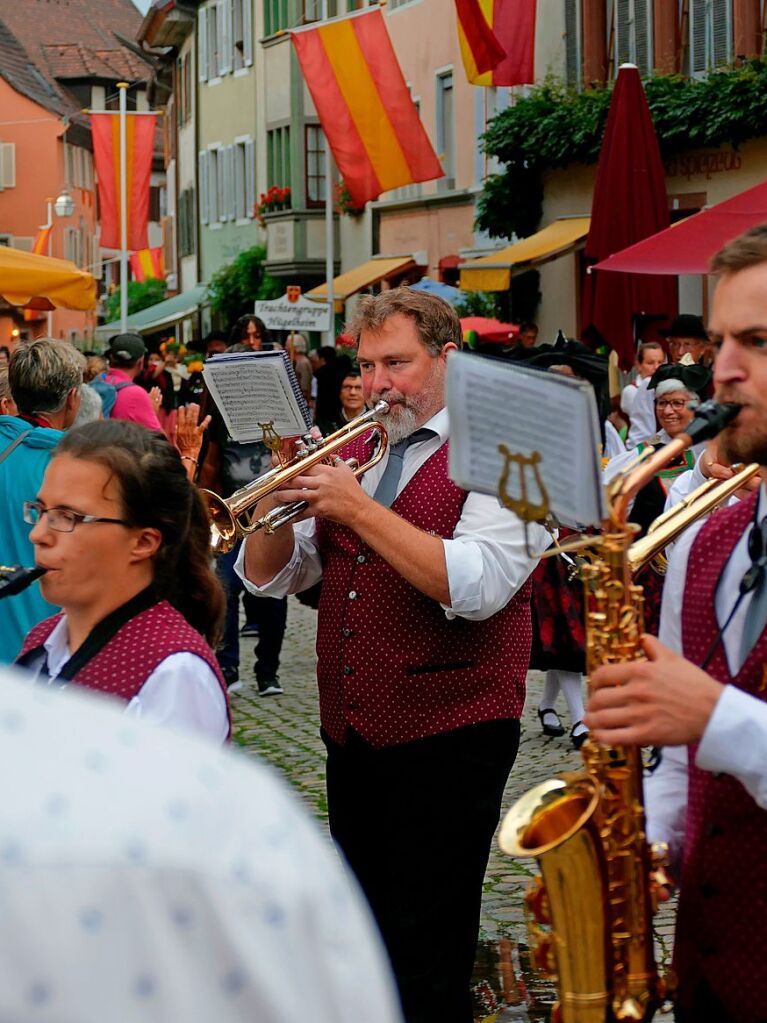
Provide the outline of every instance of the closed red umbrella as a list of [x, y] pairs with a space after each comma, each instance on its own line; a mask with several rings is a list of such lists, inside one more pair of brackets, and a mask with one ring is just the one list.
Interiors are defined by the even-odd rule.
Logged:
[[[603, 260], [614, 253], [669, 226], [669, 217], [664, 172], [654, 127], [637, 68], [633, 65], [622, 65], [615, 84], [599, 159], [592, 206], [591, 223], [584, 254], [589, 264]], [[635, 356], [634, 317], [640, 314], [674, 317], [677, 311], [676, 282], [641, 274], [619, 277], [588, 273], [584, 284], [582, 307], [582, 332], [597, 333], [618, 354], [622, 366], [629, 369]]]

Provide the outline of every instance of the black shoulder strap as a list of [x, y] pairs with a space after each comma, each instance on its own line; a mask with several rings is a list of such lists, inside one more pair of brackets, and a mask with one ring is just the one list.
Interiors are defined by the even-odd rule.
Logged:
[[24, 440], [32, 431], [31, 427], [19, 434], [0, 454], [0, 463], [2, 463]]

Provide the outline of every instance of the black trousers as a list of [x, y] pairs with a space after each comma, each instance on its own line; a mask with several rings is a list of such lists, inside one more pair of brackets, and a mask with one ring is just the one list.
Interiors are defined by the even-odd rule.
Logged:
[[502, 794], [518, 749], [520, 729], [517, 719], [481, 723], [378, 751], [352, 730], [343, 748], [322, 734], [327, 748], [327, 787], [330, 830], [364, 889], [390, 955], [407, 1023], [471, 1023], [473, 1018], [469, 985], [476, 952], [483, 881], [493, 834], [499, 820]]

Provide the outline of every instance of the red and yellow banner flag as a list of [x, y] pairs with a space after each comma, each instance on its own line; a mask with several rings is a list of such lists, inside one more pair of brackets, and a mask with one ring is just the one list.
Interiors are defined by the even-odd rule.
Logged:
[[375, 9], [360, 15], [337, 19], [317, 27], [291, 32], [298, 59], [335, 161], [354, 205], [361, 206], [390, 189], [443, 176], [443, 171], [418, 115], [396, 57], [380, 10]]
[[[126, 118], [126, 146], [127, 248], [133, 250], [145, 249], [148, 245], [147, 230], [149, 206], [149, 192], [156, 119], [154, 115], [127, 113]], [[118, 113], [91, 114], [95, 164], [98, 179], [101, 231], [101, 247], [119, 249], [121, 245], [120, 123]]]
[[138, 282], [143, 282], [150, 279], [164, 278], [163, 253], [162, 246], [153, 248], [146, 248], [130, 254], [129, 261], [134, 280]]
[[534, 64], [536, 0], [456, 0], [459, 40], [466, 76], [472, 84], [486, 86], [507, 86], [532, 83], [534, 79]]
[[40, 227], [32, 247], [32, 254], [41, 255], [47, 254], [48, 239], [49, 239], [51, 233], [52, 227]]

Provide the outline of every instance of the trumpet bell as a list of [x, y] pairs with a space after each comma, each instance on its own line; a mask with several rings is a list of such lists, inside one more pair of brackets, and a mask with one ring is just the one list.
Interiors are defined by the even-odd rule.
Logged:
[[227, 553], [232, 550], [238, 539], [238, 528], [235, 518], [225, 500], [210, 490], [201, 489], [201, 493], [206, 505], [210, 522], [210, 551], [216, 557]]

